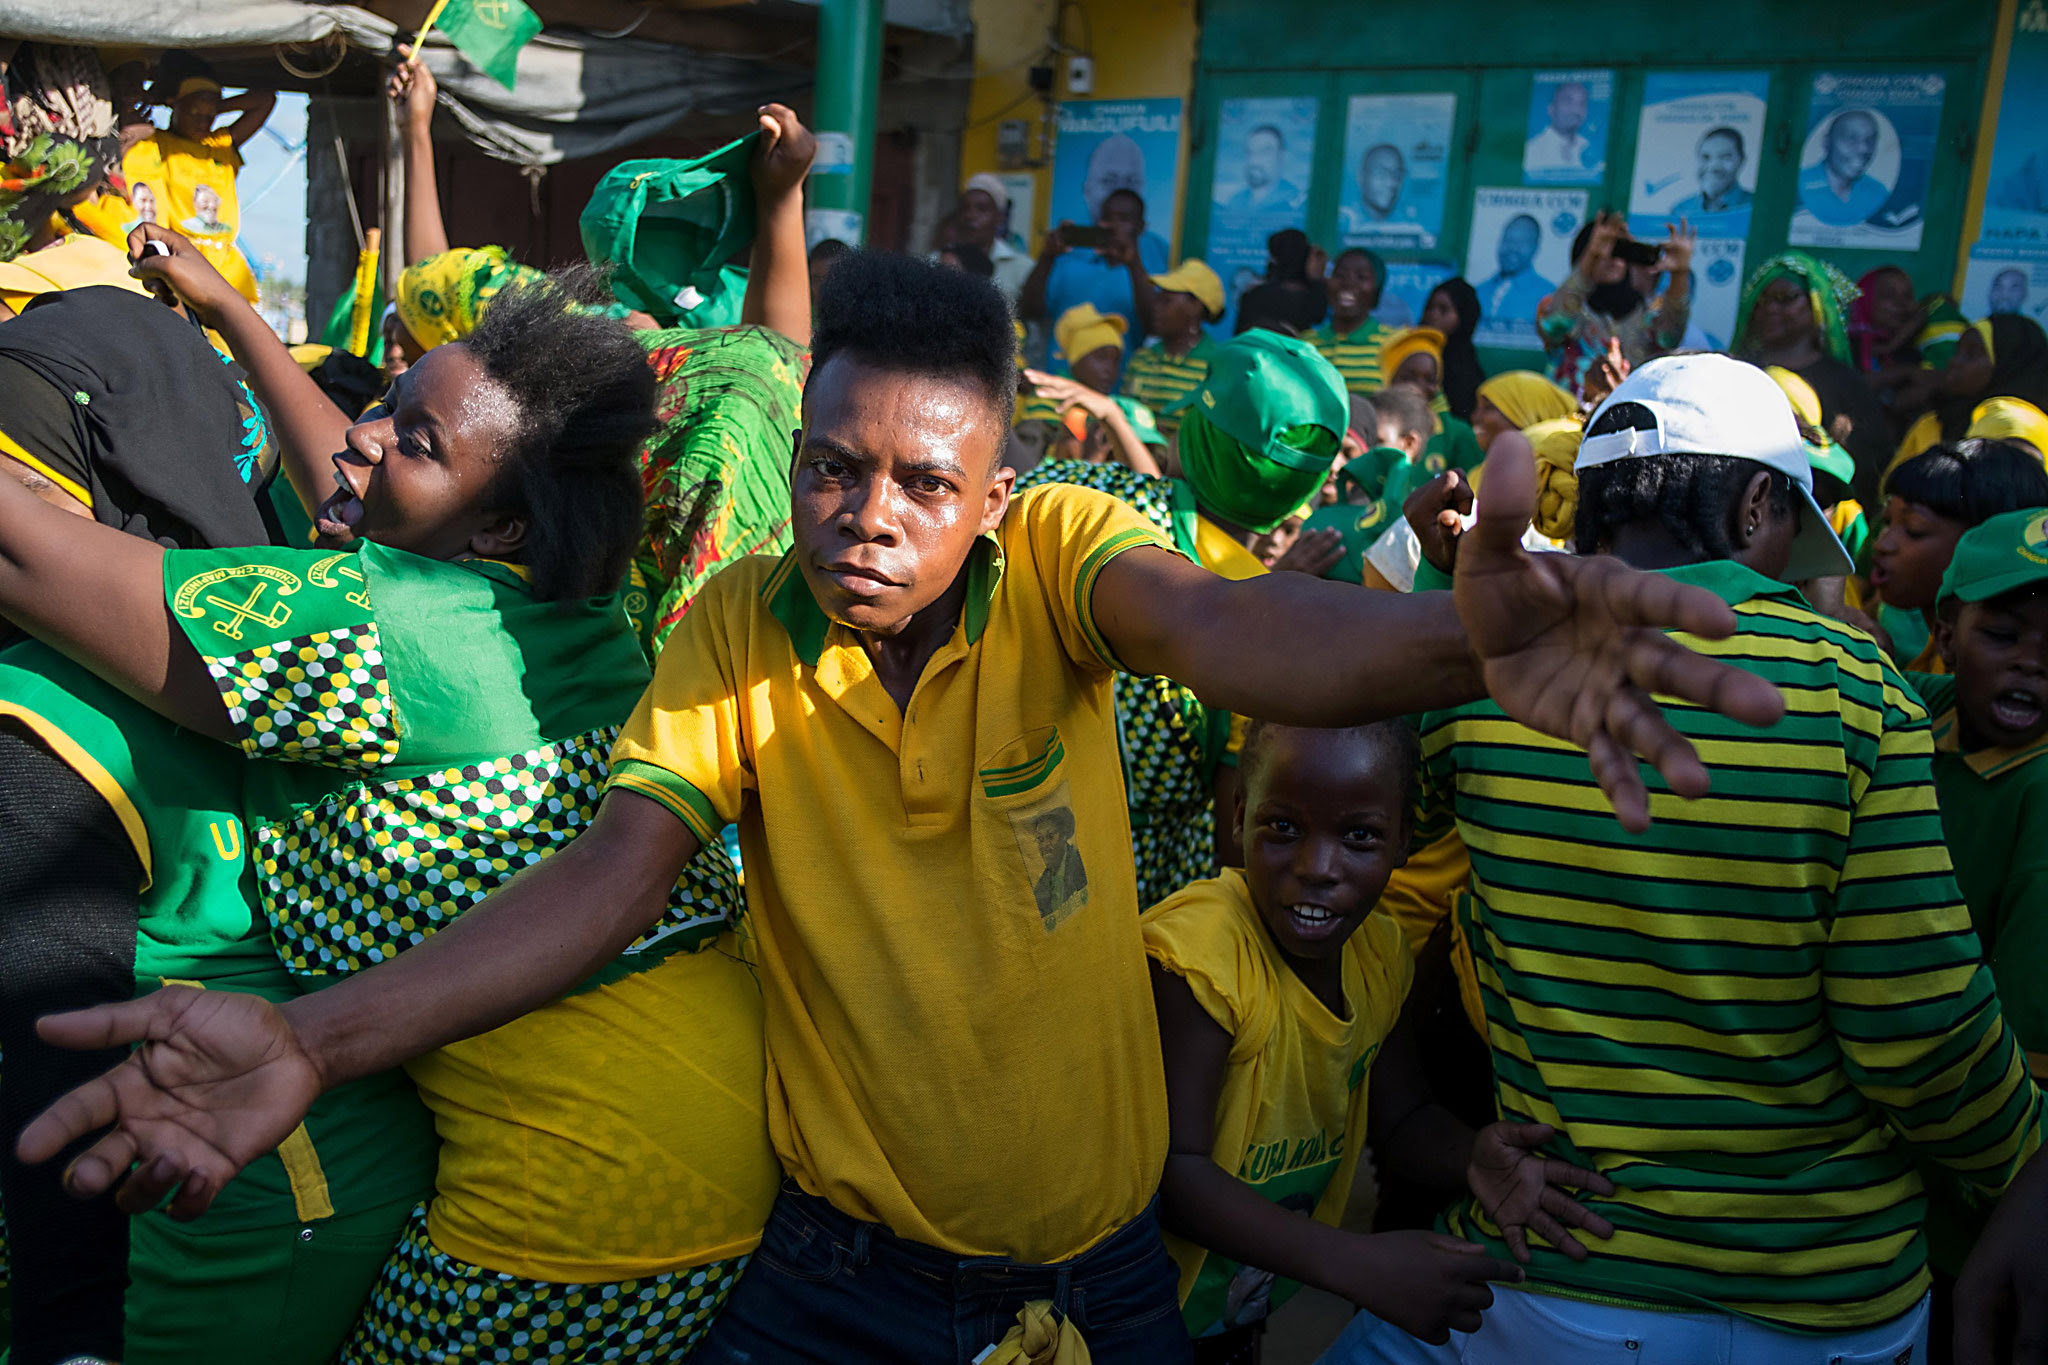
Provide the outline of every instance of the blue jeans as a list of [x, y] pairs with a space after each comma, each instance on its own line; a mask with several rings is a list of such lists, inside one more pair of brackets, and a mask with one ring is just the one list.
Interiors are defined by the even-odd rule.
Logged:
[[692, 1365], [763, 1365], [795, 1361], [928, 1365], [967, 1365], [1007, 1334], [1027, 1301], [1049, 1298], [1083, 1333], [1095, 1365], [1179, 1365], [1192, 1357], [1177, 1298], [1177, 1277], [1152, 1208], [1079, 1257], [1049, 1265], [1027, 1265], [999, 1257], [968, 1257], [899, 1238], [879, 1225], [860, 1222], [786, 1181], [752, 1260], [705, 1338], [690, 1357]]
[[1485, 1312], [1479, 1333], [1453, 1333], [1448, 1345], [1432, 1347], [1362, 1310], [1318, 1365], [1626, 1365], [1908, 1365], [1919, 1365], [1926, 1360], [1929, 1302], [1926, 1296], [1902, 1316], [1875, 1327], [1817, 1334], [1778, 1330], [1722, 1312], [1666, 1312], [1583, 1301], [1495, 1286], [1495, 1305]]

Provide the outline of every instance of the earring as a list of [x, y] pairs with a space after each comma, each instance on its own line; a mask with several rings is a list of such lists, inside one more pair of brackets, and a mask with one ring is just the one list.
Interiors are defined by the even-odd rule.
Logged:
[[1752, 521], [1747, 525], [1745, 534], [1750, 537], [1754, 537], [1757, 531], [1757, 525]]

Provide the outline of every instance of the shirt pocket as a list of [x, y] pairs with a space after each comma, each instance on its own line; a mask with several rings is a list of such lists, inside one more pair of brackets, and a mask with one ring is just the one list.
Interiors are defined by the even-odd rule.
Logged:
[[1052, 933], [1088, 906], [1091, 896], [1092, 861], [1082, 851], [1067, 770], [1065, 746], [1057, 726], [1047, 725], [1029, 731], [999, 748], [978, 766], [975, 797], [980, 848], [993, 894], [1001, 904], [1030, 904], [1044, 933]]

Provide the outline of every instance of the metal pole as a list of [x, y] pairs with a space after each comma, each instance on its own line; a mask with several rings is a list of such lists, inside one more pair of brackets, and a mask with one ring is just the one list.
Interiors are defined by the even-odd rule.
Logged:
[[881, 62], [884, 6], [882, 0], [821, 0], [814, 113], [819, 147], [810, 178], [810, 207], [805, 218], [809, 245], [834, 236], [858, 248], [866, 239]]
[[405, 249], [405, 177], [402, 117], [399, 102], [383, 99], [386, 135], [383, 178], [381, 279], [385, 301], [390, 302], [398, 299], [400, 275], [408, 264]]

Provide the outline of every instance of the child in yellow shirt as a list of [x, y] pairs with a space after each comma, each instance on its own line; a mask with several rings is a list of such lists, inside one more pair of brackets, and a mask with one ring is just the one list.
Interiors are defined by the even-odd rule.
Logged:
[[1432, 1341], [1477, 1326], [1493, 1280], [1520, 1281], [1520, 1269], [1457, 1239], [1431, 1232], [1355, 1233], [1338, 1228], [1368, 1132], [1380, 1162], [1421, 1180], [1471, 1188], [1497, 1216], [1516, 1226], [1512, 1248], [1526, 1227], [1580, 1258], [1586, 1254], [1568, 1227], [1607, 1237], [1612, 1229], [1554, 1186], [1613, 1192], [1606, 1178], [1536, 1153], [1554, 1134], [1544, 1125], [1495, 1123], [1476, 1133], [1430, 1098], [1401, 1010], [1415, 970], [1399, 926], [1374, 909], [1391, 873], [1406, 860], [1417, 741], [1406, 721], [1394, 720], [1346, 730], [1306, 730], [1254, 721], [1243, 746], [1238, 814], [1246, 866], [1184, 888], [1142, 917], [1167, 1077], [1170, 1149], [1160, 1194], [1160, 1217], [1179, 1270], [1184, 1316], [1200, 1361], [1240, 1359], [1273, 1309], [1303, 1282], [1337, 1293]]

